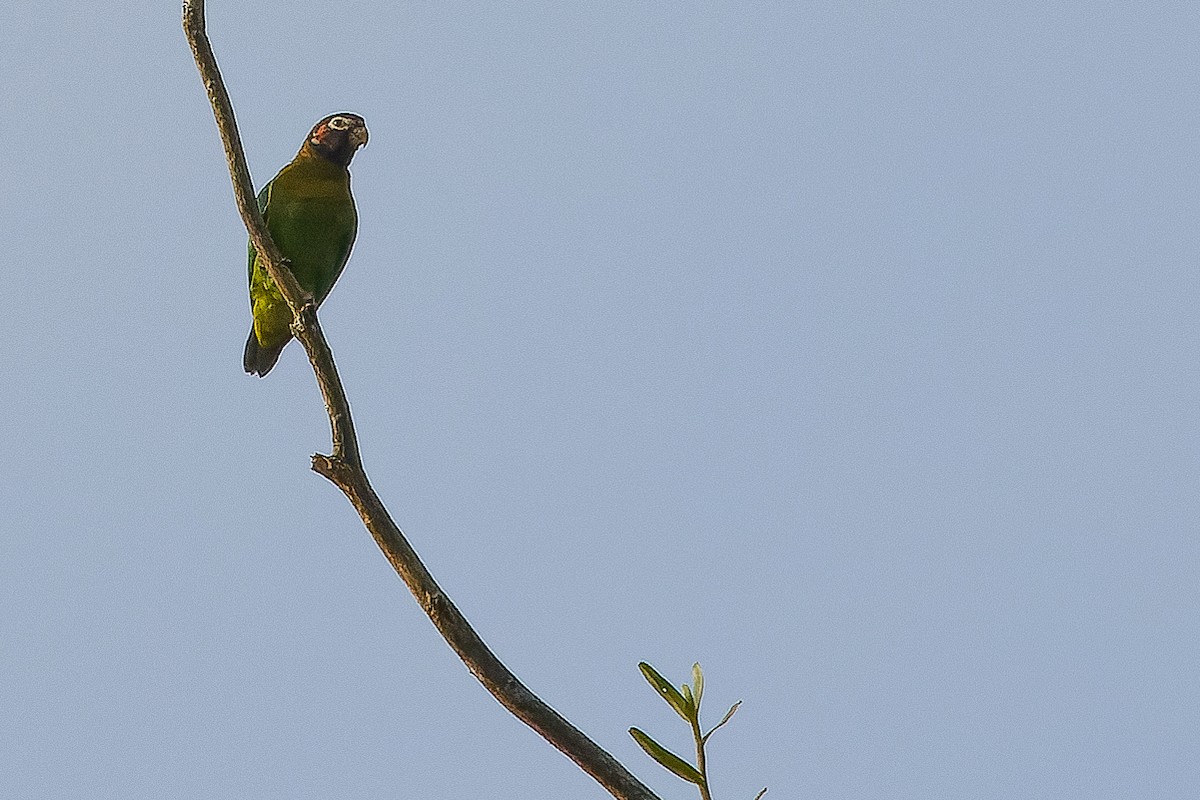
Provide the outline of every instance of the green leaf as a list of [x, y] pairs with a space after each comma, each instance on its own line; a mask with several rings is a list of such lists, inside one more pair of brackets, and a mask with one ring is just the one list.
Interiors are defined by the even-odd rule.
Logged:
[[698, 707], [691, 691], [691, 687], [686, 684], [682, 684], [680, 688], [688, 713], [687, 719], [690, 721], [697, 719]]
[[665, 678], [646, 662], [640, 662], [638, 666], [643, 675], [650, 684], [677, 713], [686, 721], [691, 721], [692, 717], [690, 713], [691, 709], [680, 692], [673, 687]]
[[694, 663], [692, 668], [693, 686], [693, 692], [697, 709], [699, 709], [702, 697], [704, 686], [704, 677], [699, 663]]
[[698, 770], [678, 756], [667, 750], [638, 728], [630, 728], [629, 733], [648, 755], [664, 767], [679, 777], [699, 786], [704, 784], [704, 779]]
[[729, 721], [740, 706], [742, 702], [739, 700], [732, 706], [717, 725], [712, 728], [709, 732], [702, 737], [702, 742], [706, 743], [709, 737], [718, 729], [724, 725]]

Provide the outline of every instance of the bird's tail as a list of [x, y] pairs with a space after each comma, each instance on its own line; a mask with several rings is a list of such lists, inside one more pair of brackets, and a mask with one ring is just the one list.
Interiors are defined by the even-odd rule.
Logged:
[[261, 346], [252, 326], [245, 349], [243, 363], [245, 372], [252, 375], [256, 374], [261, 377], [266, 375], [275, 365], [284, 347], [290, 339], [283, 342], [277, 346], [266, 348]]

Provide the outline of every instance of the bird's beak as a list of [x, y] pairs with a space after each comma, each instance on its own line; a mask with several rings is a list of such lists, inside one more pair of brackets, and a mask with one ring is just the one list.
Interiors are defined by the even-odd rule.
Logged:
[[367, 128], [364, 126], [357, 126], [350, 131], [350, 138], [352, 143], [356, 149], [366, 145], [369, 139]]

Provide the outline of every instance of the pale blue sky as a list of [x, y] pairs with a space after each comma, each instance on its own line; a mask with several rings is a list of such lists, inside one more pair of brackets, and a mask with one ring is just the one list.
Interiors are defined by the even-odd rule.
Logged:
[[[320, 116], [344, 109], [365, 115], [372, 139], [352, 167], [361, 220], [358, 247], [321, 315], [356, 413], [367, 468], [398, 522], [485, 639], [527, 683], [667, 798], [693, 797], [689, 787], [648, 761], [624, 731], [635, 724], [682, 749], [685, 732], [636, 672], [641, 659], [682, 680], [694, 659], [705, 664], [712, 722], [737, 698], [744, 708], [711, 745], [718, 800], [769, 798], [1194, 798], [1200, 790], [1200, 544], [1200, 349], [1197, 3], [339, 3], [209, 1], [210, 32], [232, 93], [256, 183], [270, 179]], [[0, 320], [4, 511], [0, 526], [0, 792], [11, 798], [602, 798], [607, 794], [486, 696], [433, 631], [338, 492], [306, 467], [329, 443], [320, 397], [297, 345], [265, 381], [244, 376], [245, 242], [210, 112], [172, 4], [49, 2], [0, 4], [6, 301]]]

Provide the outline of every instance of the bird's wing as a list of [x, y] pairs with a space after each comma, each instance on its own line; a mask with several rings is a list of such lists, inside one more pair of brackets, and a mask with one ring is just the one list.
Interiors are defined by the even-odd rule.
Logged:
[[[329, 294], [344, 268], [348, 260], [356, 237], [357, 227], [357, 216], [355, 212], [350, 223], [339, 238], [338, 256], [336, 269], [330, 272], [325, 280], [315, 287], [314, 297], [319, 305]], [[353, 206], [350, 207], [353, 213]]]
[[[268, 213], [270, 193], [273, 185], [273, 180], [264, 186], [257, 197], [257, 203], [259, 210], [263, 217], [265, 223], [268, 219]], [[256, 253], [252, 240], [248, 244], [248, 277], [251, 284], [253, 283], [253, 270]]]

